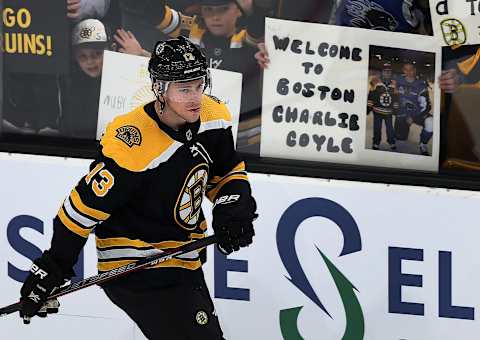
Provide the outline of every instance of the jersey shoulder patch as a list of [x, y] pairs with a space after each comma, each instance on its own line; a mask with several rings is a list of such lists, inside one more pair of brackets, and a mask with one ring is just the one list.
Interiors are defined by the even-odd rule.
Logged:
[[165, 153], [172, 154], [182, 144], [175, 141], [159, 128], [155, 121], [148, 116], [142, 106], [127, 114], [116, 117], [107, 127], [104, 135], [101, 140], [102, 151], [103, 155], [114, 160], [119, 166], [127, 170], [137, 172], [144, 171], [153, 167], [158, 166], [159, 162], [167, 160]]
[[127, 146], [131, 148], [135, 145], [140, 146], [142, 141], [142, 138], [140, 130], [136, 127], [132, 125], [124, 125], [119, 127], [116, 130], [116, 136], [114, 136], [123, 142], [127, 145]]

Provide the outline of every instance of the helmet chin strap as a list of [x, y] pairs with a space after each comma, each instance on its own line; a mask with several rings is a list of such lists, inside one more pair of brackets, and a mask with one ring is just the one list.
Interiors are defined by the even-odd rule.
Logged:
[[166, 103], [165, 99], [163, 95], [160, 95], [161, 99], [159, 98], [156, 99], [159, 101], [160, 105], [160, 114], [162, 114], [165, 108], [166, 104]]
[[155, 109], [158, 115], [162, 115], [164, 112], [166, 105], [166, 101], [163, 95], [159, 95], [161, 96], [157, 97], [157, 100], [154, 105], [155, 107]]

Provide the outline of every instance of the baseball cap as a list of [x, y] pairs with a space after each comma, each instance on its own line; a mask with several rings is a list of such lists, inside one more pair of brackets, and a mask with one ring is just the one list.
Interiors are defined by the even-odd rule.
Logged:
[[100, 21], [96, 19], [85, 19], [87, 20], [80, 21], [74, 28], [72, 32], [72, 45], [78, 45], [88, 43], [107, 43], [108, 39], [107, 38], [106, 30], [104, 24]]

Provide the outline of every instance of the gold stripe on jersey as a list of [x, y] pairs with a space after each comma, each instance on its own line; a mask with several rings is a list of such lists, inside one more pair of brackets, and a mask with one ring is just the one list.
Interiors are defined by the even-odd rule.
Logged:
[[[174, 258], [160, 263], [154, 266], [153, 266], [146, 269], [151, 269], [165, 267], [174, 267], [183, 268], [191, 270], [195, 270], [201, 267], [202, 263], [199, 259], [194, 261], [183, 260]], [[118, 268], [123, 266], [138, 261], [136, 260], [117, 260], [119, 261], [98, 262], [97, 267], [100, 272], [104, 272]]]
[[246, 30], [241, 30], [241, 31], [233, 35], [231, 39], [230, 48], [240, 48], [243, 46], [243, 42], [244, 42], [247, 35], [247, 34]]
[[[142, 256], [142, 252], [137, 252], [137, 253], [133, 250], [125, 254], [130, 256], [119, 257], [108, 259], [108, 253], [113, 251], [108, 251], [104, 252], [104, 256], [99, 255], [99, 260], [97, 266], [98, 270], [102, 271], [114, 269], [119, 267], [130, 262], [138, 261], [148, 256], [157, 255], [161, 253], [155, 252], [149, 252], [151, 253], [144, 252], [146, 256]], [[172, 259], [167, 260], [149, 268], [168, 267], [181, 267], [189, 269], [197, 269], [202, 265], [199, 254], [197, 251], [192, 259], [187, 257], [183, 258], [176, 257]], [[115, 248], [111, 256], [115, 257], [114, 256], [119, 253]]]
[[100, 249], [111, 247], [139, 247], [137, 248], [146, 247], [151, 247], [151, 244], [148, 243], [141, 240], [136, 239], [134, 240], [123, 237], [113, 238], [101, 239], [97, 237], [96, 238], [96, 246], [99, 250]]
[[[157, 124], [144, 110], [142, 105], [129, 113], [117, 117], [108, 125], [105, 133], [101, 141], [102, 151], [105, 156], [111, 158], [121, 167], [130, 171], [139, 172], [154, 168], [160, 164], [168, 160], [183, 144], [174, 140], [158, 127]], [[140, 132], [142, 141], [139, 145], [129, 146], [120, 139], [116, 137], [116, 130], [124, 126], [133, 126]]]
[[175, 241], [169, 240], [171, 241], [163, 241], [155, 243], [152, 243], [152, 246], [153, 244], [155, 248], [160, 249], [169, 249], [179, 247], [186, 244], [192, 242], [190, 241]]
[[137, 261], [135, 260], [121, 260], [112, 262], [104, 263], [98, 263], [97, 266], [98, 271], [103, 272], [109, 271], [123, 266]]
[[[106, 271], [114, 269], [126, 264], [139, 260], [144, 257], [156, 254], [158, 250], [164, 250], [179, 247], [191, 242], [195, 239], [205, 238], [205, 234], [193, 233], [191, 235], [192, 241], [176, 241], [172, 240], [155, 243], [148, 243], [144, 241], [136, 239], [132, 240], [124, 237], [101, 239], [96, 237], [97, 251], [99, 260], [97, 266], [99, 271]], [[199, 252], [204, 248], [181, 255], [182, 258], [175, 258], [164, 262], [151, 268], [166, 267], [180, 267], [188, 269], [197, 269], [202, 265], [199, 256]], [[126, 256], [129, 259], [121, 259]]]
[[209, 182], [209, 184], [216, 184], [218, 183], [224, 178], [230, 174], [237, 172], [244, 172], [245, 170], [245, 161], [244, 163], [243, 161], [239, 163], [226, 175], [222, 177], [218, 176], [214, 176]]
[[162, 30], [166, 28], [171, 23], [172, 15], [172, 11], [169, 6], [165, 6], [164, 16], [161, 22], [155, 27], [158, 29]]
[[124, 250], [133, 249], [154, 249], [161, 250], [179, 247], [192, 241], [164, 241], [156, 243], [149, 243], [141, 240], [135, 239], [134, 240], [123, 237], [113, 238], [101, 239], [97, 237], [96, 242], [97, 250], [101, 251], [105, 249], [114, 247], [118, 249], [126, 249]]
[[76, 189], [73, 189], [70, 195], [70, 198], [73, 204], [74, 208], [84, 215], [92, 217], [97, 220], [101, 221], [105, 220], [110, 217], [110, 214], [104, 212], [93, 208], [91, 208], [84, 204], [80, 197], [80, 196]]
[[149, 269], [166, 267], [172, 267], [185, 268], [191, 270], [195, 270], [201, 267], [202, 265], [201, 261], [199, 259], [192, 261], [185, 260], [174, 258], [163, 262], [162, 262], [154, 266], [149, 268]]
[[91, 228], [95, 226], [98, 222], [97, 220], [90, 219], [76, 211], [73, 207], [72, 205], [69, 197], [66, 198], [63, 204], [63, 208], [65, 212], [70, 218], [71, 219], [85, 228]]
[[65, 212], [62, 205], [57, 215], [64, 226], [74, 233], [84, 238], [88, 238], [89, 235], [91, 231], [91, 229], [83, 228], [74, 222]]
[[217, 195], [220, 189], [227, 183], [233, 180], [244, 180], [248, 182], [248, 176], [245, 174], [238, 174], [234, 175], [231, 175], [226, 177], [218, 184], [212, 189], [207, 193], [207, 197], [213, 202]]
[[163, 18], [160, 24], [155, 27], [160, 30], [165, 34], [173, 38], [177, 38], [183, 30], [190, 31], [193, 24], [194, 18], [190, 16], [187, 16], [175, 10], [170, 8], [169, 6], [165, 6], [165, 13]]
[[248, 181], [248, 177], [245, 168], [245, 163], [242, 161], [235, 166], [232, 170], [222, 177], [218, 176], [214, 176], [209, 182], [208, 185], [209, 189], [208, 189], [206, 194], [210, 201], [214, 201], [218, 192], [224, 185], [232, 180], [243, 180]]
[[[114, 247], [121, 248], [146, 248], [157, 249], [161, 250], [174, 248], [179, 247], [188, 243], [193, 241], [177, 241], [171, 240], [167, 241], [163, 241], [155, 243], [150, 243], [137, 239], [129, 239], [125, 237], [110, 238], [102, 239], [96, 237], [96, 245], [97, 249], [102, 249]], [[196, 239], [205, 237], [205, 234], [192, 233], [191, 235], [192, 239]]]
[[175, 31], [180, 25], [180, 13], [175, 10], [174, 10], [167, 6], [165, 6], [165, 12], [163, 20], [161, 22], [157, 27], [159, 29], [165, 34], [168, 35]]
[[185, 209], [187, 209], [191, 207], [191, 202], [189, 201], [184, 204], [185, 205], [180, 206], [178, 210], [181, 211]]

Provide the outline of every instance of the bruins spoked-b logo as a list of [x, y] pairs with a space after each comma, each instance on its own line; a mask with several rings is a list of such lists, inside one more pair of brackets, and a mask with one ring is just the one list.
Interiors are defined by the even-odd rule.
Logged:
[[130, 125], [125, 125], [127, 126], [122, 126], [117, 129], [116, 128], [117, 135], [116, 133], [116, 138], [120, 139], [122, 141], [130, 147], [132, 147], [135, 145], [140, 146], [142, 139], [141, 134], [138, 128], [135, 127]]
[[465, 44], [467, 39], [466, 30], [462, 22], [457, 19], [453, 18], [449, 18], [444, 20], [440, 23], [444, 40], [448, 46], [461, 45]]
[[93, 29], [88, 27], [84, 27], [80, 32], [80, 37], [84, 39], [87, 39], [91, 37], [93, 33]]
[[200, 216], [201, 207], [204, 191], [205, 193], [208, 177], [208, 164], [202, 163], [193, 168], [188, 175], [177, 199], [174, 214], [176, 223], [187, 230], [191, 230], [195, 229]]
[[196, 314], [195, 318], [197, 323], [200, 325], [205, 325], [208, 323], [209, 317], [208, 319], [208, 314], [204, 311], [203, 310], [199, 310]]
[[381, 94], [379, 100], [380, 104], [384, 107], [390, 107], [392, 103], [392, 96], [387, 92]]

